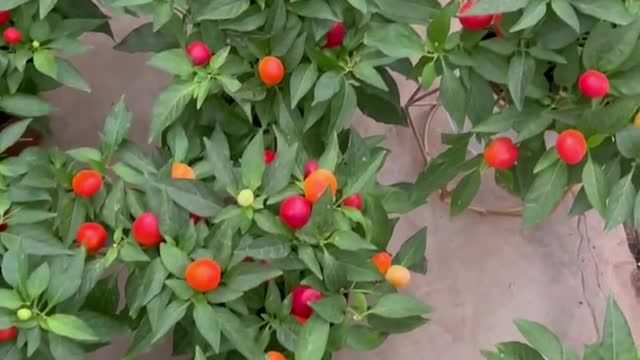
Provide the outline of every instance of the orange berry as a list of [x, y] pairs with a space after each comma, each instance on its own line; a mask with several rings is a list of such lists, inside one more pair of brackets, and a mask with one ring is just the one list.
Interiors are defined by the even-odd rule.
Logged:
[[392, 257], [389, 253], [385, 252], [380, 252], [372, 257], [372, 261], [376, 267], [377, 267], [381, 274], [386, 274], [389, 269], [392, 265]]
[[338, 185], [336, 177], [329, 170], [319, 169], [308, 176], [304, 181], [304, 191], [306, 199], [313, 204], [317, 202], [322, 196], [328, 187], [330, 187], [333, 196], [335, 197]]
[[271, 351], [267, 353], [266, 356], [268, 360], [286, 360], [286, 358], [282, 353], [274, 351]]
[[187, 267], [185, 274], [186, 280], [191, 288], [199, 292], [209, 292], [216, 289], [219, 286], [221, 278], [221, 267], [216, 261], [209, 259], [201, 259], [193, 262]]
[[183, 163], [175, 163], [172, 167], [172, 179], [177, 180], [195, 180], [196, 178], [195, 171], [189, 166]]
[[259, 76], [264, 84], [269, 87], [277, 85], [281, 83], [284, 78], [285, 73], [285, 69], [283, 64], [278, 58], [271, 56], [267, 56], [260, 61], [258, 67]]
[[409, 270], [403, 266], [397, 265], [392, 265], [387, 271], [385, 275], [386, 280], [394, 287], [397, 289], [401, 289], [406, 287], [409, 283], [411, 278], [411, 274]]
[[634, 120], [634, 126], [638, 128], [640, 128], [640, 112], [638, 112], [635, 117]]

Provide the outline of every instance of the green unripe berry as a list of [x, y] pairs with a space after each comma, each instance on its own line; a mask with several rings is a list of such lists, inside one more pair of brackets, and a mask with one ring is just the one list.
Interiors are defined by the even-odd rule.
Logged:
[[239, 206], [244, 207], [248, 207], [252, 205], [255, 199], [253, 192], [249, 189], [245, 189], [241, 191], [240, 192], [237, 197], [237, 202]]
[[32, 310], [26, 308], [22, 308], [18, 310], [16, 314], [17, 318], [21, 321], [26, 321], [31, 319], [33, 315], [33, 314]]
[[34, 41], [32, 42], [32, 46], [34, 49], [38, 49], [40, 46], [41, 45], [40, 42], [36, 41]]

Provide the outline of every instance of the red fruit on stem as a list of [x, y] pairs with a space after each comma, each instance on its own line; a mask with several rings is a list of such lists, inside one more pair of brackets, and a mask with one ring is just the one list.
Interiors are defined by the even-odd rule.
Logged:
[[195, 66], [202, 67], [208, 65], [213, 55], [207, 44], [199, 41], [195, 41], [190, 44], [187, 48], [187, 52], [192, 62]]
[[600, 72], [593, 70], [588, 70], [580, 76], [578, 85], [581, 92], [587, 97], [593, 99], [601, 98], [607, 95], [610, 89], [610, 84], [608, 79], [606, 75]]
[[346, 28], [343, 23], [337, 22], [329, 31], [326, 36], [327, 40], [325, 47], [329, 49], [337, 48], [343, 45], [346, 34]]
[[16, 28], [14, 27], [10, 27], [5, 30], [3, 34], [3, 38], [6, 43], [10, 45], [14, 45], [19, 44], [22, 40], [22, 35], [20, 31]]
[[18, 330], [15, 326], [7, 329], [0, 329], [0, 343], [2, 343], [12, 341], [16, 339], [18, 334]]
[[570, 165], [575, 165], [581, 162], [587, 152], [587, 142], [583, 134], [576, 130], [566, 130], [559, 135], [556, 144], [556, 150], [560, 158], [566, 163]]
[[311, 216], [312, 210], [312, 204], [303, 196], [296, 195], [288, 198], [281, 204], [280, 211], [280, 217], [284, 223], [288, 225], [291, 228], [295, 230], [302, 228], [307, 224]]
[[103, 226], [97, 223], [85, 223], [79, 227], [76, 238], [79, 246], [85, 246], [89, 254], [96, 254], [103, 248], [107, 241], [107, 232]]
[[0, 26], [4, 25], [10, 21], [11, 19], [11, 11], [7, 10], [5, 11], [0, 11]]
[[354, 208], [361, 211], [363, 209], [364, 203], [363, 197], [359, 194], [354, 194], [344, 200], [343, 204], [345, 207], [349, 207]]
[[322, 293], [310, 287], [306, 286], [299, 286], [293, 290], [292, 295], [292, 304], [291, 313], [295, 316], [305, 319], [307, 319], [311, 317], [313, 313], [313, 308], [309, 305], [312, 303], [321, 300], [324, 296]]
[[98, 172], [91, 170], [82, 170], [75, 175], [72, 181], [72, 187], [74, 192], [77, 196], [87, 198], [92, 197], [98, 193], [101, 189], [103, 185], [103, 181], [102, 177]]
[[158, 219], [156, 215], [152, 213], [144, 213], [133, 222], [133, 237], [137, 243], [144, 247], [154, 247], [159, 245], [163, 240]]
[[304, 174], [304, 178], [306, 178], [312, 173], [318, 170], [319, 168], [319, 162], [315, 160], [313, 160], [306, 163]]
[[464, 16], [462, 15], [471, 10], [476, 4], [478, 0], [472, 0], [463, 4], [460, 10], [459, 15], [459, 20], [465, 30], [472, 31], [481, 31], [488, 27], [493, 22], [495, 17], [500, 15], [491, 14], [483, 15], [478, 15]]
[[269, 165], [274, 161], [276, 160], [277, 156], [278, 155], [274, 152], [270, 150], [266, 150], [264, 153], [265, 164]]
[[492, 141], [485, 150], [484, 155], [485, 161], [489, 166], [499, 170], [510, 170], [516, 163], [519, 156], [519, 152], [517, 147], [510, 138], [500, 137]]

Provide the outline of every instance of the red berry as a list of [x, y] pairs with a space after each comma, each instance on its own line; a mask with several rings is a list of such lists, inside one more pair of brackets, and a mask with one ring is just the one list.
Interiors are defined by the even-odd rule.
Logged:
[[266, 150], [264, 153], [265, 164], [269, 165], [274, 161], [276, 160], [277, 156], [278, 155], [274, 152], [270, 150]]
[[200, 222], [204, 221], [204, 222], [207, 226], [209, 223], [207, 219], [208, 218], [201, 217], [197, 215], [193, 214], [189, 214], [190, 218], [194, 225], [198, 225]]
[[321, 300], [324, 296], [322, 293], [310, 287], [306, 286], [299, 286], [293, 290], [292, 295], [292, 304], [291, 313], [295, 316], [303, 319], [307, 319], [311, 317], [313, 313], [313, 308], [309, 305], [312, 303]]
[[337, 48], [343, 45], [346, 34], [346, 28], [343, 23], [337, 22], [329, 31], [326, 36], [327, 40], [325, 47], [329, 49]]
[[344, 206], [354, 208], [360, 211], [363, 209], [364, 203], [363, 197], [359, 194], [355, 194], [345, 199], [343, 203]]
[[22, 35], [20, 31], [14, 27], [10, 27], [5, 30], [3, 34], [3, 38], [6, 43], [10, 45], [14, 45], [19, 44], [22, 40]]
[[213, 55], [211, 51], [205, 42], [196, 41], [192, 43], [187, 47], [187, 52], [192, 62], [195, 66], [202, 67], [208, 65]]
[[471, 0], [462, 5], [459, 14], [459, 20], [465, 30], [472, 31], [481, 31], [488, 27], [494, 20], [497, 15], [491, 14], [483, 15], [461, 16], [470, 10], [474, 7], [478, 0]]
[[580, 90], [586, 97], [594, 99], [601, 98], [607, 95], [610, 89], [609, 81], [605, 74], [594, 70], [589, 70], [583, 73], [579, 79], [579, 86]]
[[485, 161], [489, 166], [499, 170], [510, 170], [516, 163], [519, 156], [519, 152], [517, 147], [510, 138], [500, 137], [492, 141], [485, 150], [484, 155]]
[[319, 168], [319, 162], [315, 160], [311, 160], [313, 161], [310, 161], [306, 164], [304, 174], [304, 178], [306, 178], [312, 173], [318, 170]]
[[85, 246], [89, 254], [96, 254], [103, 248], [107, 241], [107, 232], [103, 226], [97, 223], [85, 223], [78, 229], [76, 238], [79, 246]]
[[4, 25], [10, 21], [11, 19], [11, 11], [7, 10], [5, 11], [0, 11], [0, 26]]
[[98, 172], [91, 170], [82, 170], [75, 175], [72, 181], [72, 186], [74, 193], [78, 196], [87, 198], [92, 197], [98, 193], [101, 189], [103, 185], [103, 181], [102, 176]]
[[575, 165], [581, 162], [587, 152], [587, 143], [583, 134], [576, 130], [566, 130], [559, 135], [556, 144], [556, 149], [559, 156], [564, 162], [570, 165]]
[[158, 219], [156, 215], [152, 213], [145, 213], [138, 217], [133, 224], [133, 236], [137, 243], [144, 247], [154, 247], [159, 245], [163, 240]]
[[17, 338], [18, 333], [18, 329], [15, 327], [10, 327], [12, 328], [5, 329], [1, 329], [0, 332], [0, 343], [2, 343], [12, 341]]
[[7, 223], [0, 223], [0, 232], [4, 232], [8, 230], [9, 227]]
[[280, 211], [280, 217], [284, 223], [288, 225], [291, 228], [295, 230], [299, 229], [305, 226], [311, 217], [312, 209], [311, 203], [303, 196], [295, 195], [287, 199], [281, 204]]

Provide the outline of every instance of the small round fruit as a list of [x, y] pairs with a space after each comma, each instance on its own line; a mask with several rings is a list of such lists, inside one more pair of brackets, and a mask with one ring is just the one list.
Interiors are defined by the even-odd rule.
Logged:
[[640, 128], [640, 112], [638, 112], [635, 117], [633, 123], [636, 128]]
[[274, 351], [271, 351], [266, 354], [267, 360], [286, 360], [286, 358], [282, 353]]
[[306, 225], [311, 217], [312, 209], [311, 203], [304, 197], [297, 195], [288, 198], [281, 204], [280, 211], [280, 217], [284, 223], [294, 230], [300, 229]]
[[187, 282], [191, 288], [199, 292], [209, 292], [214, 290], [219, 286], [221, 278], [221, 267], [216, 261], [209, 259], [201, 259], [193, 262], [186, 268], [185, 277]]
[[7, 231], [9, 227], [7, 223], [0, 223], [0, 232], [5, 232]]
[[310, 287], [306, 286], [299, 286], [293, 290], [292, 295], [292, 304], [291, 313], [304, 319], [307, 319], [311, 317], [313, 313], [313, 308], [309, 305], [312, 303], [321, 300], [324, 296], [322, 293]]
[[311, 174], [319, 169], [319, 162], [315, 160], [310, 160], [305, 166], [304, 177], [305, 179]]
[[19, 44], [22, 40], [22, 34], [17, 28], [13, 27], [10, 27], [5, 30], [3, 34], [3, 38], [6, 43], [10, 45], [15, 45]]
[[556, 150], [561, 160], [570, 165], [575, 165], [581, 162], [587, 152], [587, 143], [583, 134], [576, 130], [566, 130], [559, 135], [556, 144]]
[[335, 197], [338, 185], [336, 177], [329, 170], [319, 169], [308, 176], [304, 181], [304, 190], [306, 199], [315, 204], [323, 195], [328, 187], [331, 189], [331, 194]]
[[519, 155], [518, 147], [513, 142], [510, 138], [500, 137], [492, 141], [485, 150], [484, 155], [484, 159], [489, 166], [499, 170], [509, 170], [515, 165], [518, 159]]
[[38, 49], [41, 45], [39, 41], [36, 41], [34, 40], [31, 45], [33, 49]]
[[578, 84], [579, 88], [583, 95], [587, 97], [592, 99], [596, 99], [601, 98], [607, 95], [610, 89], [610, 84], [608, 79], [606, 75], [600, 72], [593, 70], [588, 70], [580, 76]]
[[172, 171], [171, 175], [173, 180], [195, 180], [196, 176], [195, 171], [191, 167], [186, 164], [182, 163], [176, 163], [172, 165]]
[[202, 67], [207, 66], [213, 56], [213, 54], [206, 43], [198, 41], [194, 41], [187, 48], [187, 53], [192, 62], [195, 66]]
[[154, 247], [159, 245], [163, 240], [158, 219], [156, 215], [152, 213], [144, 213], [135, 220], [133, 224], [133, 237], [137, 243], [144, 247]]
[[7, 329], [0, 329], [0, 343], [8, 342], [12, 341], [16, 339], [18, 334], [18, 330], [15, 326]]
[[107, 232], [103, 226], [97, 223], [85, 223], [79, 227], [76, 238], [79, 246], [85, 246], [89, 254], [96, 254], [103, 248], [107, 241]]
[[245, 189], [241, 191], [240, 191], [236, 199], [239, 206], [244, 207], [248, 207], [252, 205], [255, 199], [254, 194], [250, 189]]
[[17, 318], [21, 321], [27, 321], [31, 319], [33, 315], [33, 311], [27, 308], [20, 308], [16, 313]]
[[328, 31], [326, 38], [326, 43], [325, 48], [332, 49], [340, 47], [343, 45], [346, 34], [346, 28], [343, 23], [338, 22]]
[[386, 271], [385, 278], [389, 284], [391, 284], [394, 288], [399, 289], [405, 288], [409, 283], [411, 278], [411, 274], [409, 270], [403, 266], [397, 265], [393, 265]]
[[472, 0], [463, 4], [460, 10], [459, 15], [459, 20], [465, 30], [472, 31], [482, 31], [494, 22], [495, 14], [479, 15], [464, 16], [464, 14], [472, 9], [476, 4], [478, 0]]
[[371, 260], [376, 267], [377, 267], [381, 274], [386, 274], [389, 269], [392, 265], [392, 257], [389, 253], [385, 252], [381, 252], [373, 256]]
[[270, 87], [275, 86], [281, 83], [283, 79], [285, 74], [285, 70], [284, 66], [281, 61], [277, 58], [272, 56], [267, 56], [262, 59], [259, 63], [258, 69], [260, 77], [262, 81], [266, 86]]
[[0, 26], [4, 25], [10, 21], [11, 19], [11, 11], [7, 10], [5, 11], [0, 11]]
[[82, 170], [73, 178], [72, 183], [72, 187], [76, 195], [80, 197], [88, 198], [92, 197], [98, 193], [101, 189], [103, 185], [103, 180], [101, 175], [97, 172], [93, 170]]
[[274, 152], [270, 150], [266, 150], [264, 153], [264, 158], [266, 165], [269, 165], [275, 161], [277, 157], [277, 154]]
[[362, 211], [362, 210], [364, 206], [364, 200], [361, 194], [355, 194], [345, 199], [343, 203], [343, 206], [353, 208]]

